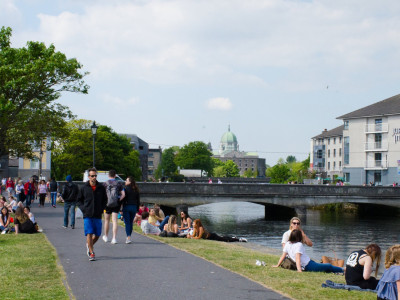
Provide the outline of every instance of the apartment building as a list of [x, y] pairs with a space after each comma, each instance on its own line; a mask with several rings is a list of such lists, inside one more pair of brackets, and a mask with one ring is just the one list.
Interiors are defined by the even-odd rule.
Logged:
[[343, 130], [344, 126], [342, 125], [330, 130], [325, 129], [322, 133], [312, 138], [311, 143], [310, 167], [317, 172], [318, 175], [323, 178], [328, 178], [332, 180], [336, 177], [343, 177], [342, 169], [343, 165]]
[[[381, 185], [390, 185], [395, 182], [400, 184], [400, 94], [340, 116], [336, 119], [343, 120], [343, 125], [312, 138], [310, 167], [318, 172], [325, 172], [328, 177], [334, 175], [337, 170], [339, 177], [342, 173], [346, 182], [356, 185], [368, 184]], [[335, 147], [334, 138], [339, 145]], [[334, 166], [339, 169], [334, 170]], [[337, 156], [338, 160], [334, 160]]]

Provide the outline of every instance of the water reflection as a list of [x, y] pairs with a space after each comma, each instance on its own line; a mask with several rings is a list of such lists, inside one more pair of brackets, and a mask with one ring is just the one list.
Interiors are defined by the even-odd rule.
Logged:
[[[307, 247], [306, 251], [312, 259], [319, 261], [322, 255], [333, 256], [333, 249], [339, 258], [345, 259], [351, 251], [361, 249], [371, 243], [377, 243], [384, 251], [393, 244], [400, 243], [400, 220], [396, 217], [362, 217], [349, 213], [324, 212], [308, 210], [306, 219], [302, 221], [302, 227], [315, 245], [311, 248]], [[200, 218], [209, 231], [216, 232], [223, 235], [228, 234], [246, 237], [248, 241], [276, 249], [281, 250], [281, 239], [283, 234], [289, 227], [289, 221], [269, 221], [264, 219], [264, 206], [245, 202], [224, 202], [193, 207], [188, 210], [192, 218]]]

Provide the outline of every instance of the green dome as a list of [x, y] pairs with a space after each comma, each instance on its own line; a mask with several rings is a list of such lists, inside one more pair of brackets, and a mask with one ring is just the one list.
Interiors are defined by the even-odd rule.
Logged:
[[230, 133], [230, 128], [228, 128], [228, 132], [224, 133], [221, 139], [221, 143], [237, 143], [237, 139], [235, 134], [231, 132]]

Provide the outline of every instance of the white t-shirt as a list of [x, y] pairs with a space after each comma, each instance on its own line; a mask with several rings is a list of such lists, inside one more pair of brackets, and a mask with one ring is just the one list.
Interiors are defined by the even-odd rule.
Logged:
[[305, 249], [304, 245], [300, 242], [299, 242], [292, 244], [291, 242], [287, 242], [284, 247], [283, 252], [287, 253], [292, 260], [296, 261], [296, 254], [299, 253], [301, 254], [300, 260], [302, 269], [304, 269], [306, 265], [310, 262], [310, 257], [305, 253]]
[[290, 230], [286, 231], [283, 235], [282, 240], [282, 242], [280, 243], [285, 244], [288, 242], [291, 231], [292, 230]]
[[147, 219], [141, 221], [141, 228], [144, 234], [159, 234], [161, 231], [158, 227], [153, 225], [149, 223]]

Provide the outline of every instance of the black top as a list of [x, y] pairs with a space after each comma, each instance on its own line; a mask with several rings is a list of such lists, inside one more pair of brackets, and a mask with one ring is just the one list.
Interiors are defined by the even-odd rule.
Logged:
[[20, 223], [18, 219], [16, 217], [14, 223], [14, 224], [19, 226], [18, 228], [20, 233], [35, 233], [37, 232], [35, 227], [32, 221], [29, 219], [23, 223]]
[[51, 180], [49, 186], [50, 193], [51, 192], [57, 192], [58, 186], [57, 182], [55, 180]]
[[136, 205], [138, 209], [140, 205], [140, 195], [137, 191], [133, 190], [131, 186], [125, 186], [125, 192], [124, 205]]
[[62, 194], [62, 198], [63, 198], [65, 202], [75, 202], [77, 199], [79, 193], [79, 189], [77, 185], [75, 183], [69, 182], [64, 185], [64, 186]]
[[346, 262], [346, 270], [345, 275], [346, 283], [349, 285], [357, 285], [361, 282], [365, 280], [363, 277], [364, 266], [359, 264], [359, 261], [360, 257], [367, 254], [364, 250], [358, 250], [360, 251], [355, 251], [350, 254]]
[[83, 218], [92, 218], [101, 219], [102, 215], [107, 203], [107, 198], [106, 191], [103, 185], [96, 181], [96, 188], [94, 192], [88, 180], [81, 188], [79, 192], [78, 199], [78, 204], [83, 214]]

